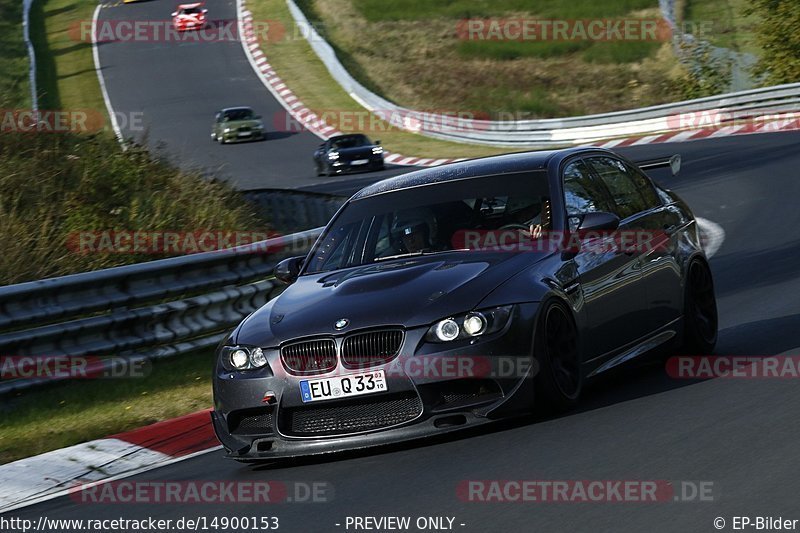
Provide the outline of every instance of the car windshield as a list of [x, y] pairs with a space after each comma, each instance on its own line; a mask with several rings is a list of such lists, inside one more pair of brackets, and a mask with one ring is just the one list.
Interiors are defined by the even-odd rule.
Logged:
[[191, 8], [186, 8], [181, 11], [181, 14], [186, 14], [190, 15], [195, 14], [200, 14], [202, 13], [202, 9], [198, 7], [193, 7]]
[[225, 111], [225, 118], [230, 121], [248, 120], [253, 118], [254, 114], [252, 110], [248, 108], [243, 108], [239, 109], [234, 109]]
[[325, 272], [404, 257], [466, 250], [472, 247], [466, 245], [465, 235], [514, 228], [524, 229], [533, 224], [548, 225], [550, 213], [546, 207], [550, 197], [546, 172], [536, 171], [517, 174], [492, 176], [443, 182], [389, 192], [352, 201], [330, 224], [310, 254], [304, 274]]
[[364, 135], [354, 135], [332, 140], [331, 147], [335, 149], [342, 149], [362, 147], [372, 145], [371, 141]]

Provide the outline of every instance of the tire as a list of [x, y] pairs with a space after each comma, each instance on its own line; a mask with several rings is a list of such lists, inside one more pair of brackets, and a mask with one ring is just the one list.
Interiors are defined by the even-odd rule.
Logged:
[[684, 300], [684, 337], [681, 351], [686, 354], [693, 355], [707, 355], [713, 353], [718, 337], [718, 316], [712, 276], [709, 267], [705, 261], [693, 260], [687, 270], [686, 288]]
[[541, 312], [537, 324], [534, 340], [534, 355], [538, 368], [535, 379], [537, 410], [549, 413], [563, 412], [576, 406], [579, 401], [583, 385], [583, 376], [580, 366], [580, 355], [577, 339], [577, 329], [571, 314], [565, 305], [552, 300]]

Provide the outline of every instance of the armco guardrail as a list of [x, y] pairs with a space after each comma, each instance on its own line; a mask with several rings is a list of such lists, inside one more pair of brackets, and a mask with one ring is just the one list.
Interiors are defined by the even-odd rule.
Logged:
[[29, 59], [29, 80], [31, 96], [31, 109], [38, 112], [38, 94], [36, 78], [36, 63], [35, 50], [30, 37], [30, 11], [33, 0], [22, 0], [23, 12], [23, 38], [27, 51]]
[[584, 116], [552, 119], [509, 121], [495, 121], [459, 119], [455, 126], [453, 117], [416, 111], [398, 106], [370, 91], [353, 78], [337, 58], [334, 50], [316, 30], [293, 0], [286, 0], [292, 16], [311, 46], [333, 77], [351, 97], [369, 111], [387, 120], [399, 116], [404, 120], [392, 120], [392, 124], [397, 124], [414, 133], [456, 142], [531, 148], [540, 148], [588, 143], [611, 138], [649, 135], [670, 132], [681, 128], [681, 117], [687, 113], [701, 111], [760, 114], [775, 111], [787, 112], [800, 109], [800, 83], [789, 84], [630, 110]]
[[[244, 317], [265, 303], [282, 289], [281, 284], [269, 278], [277, 262], [282, 258], [306, 253], [321, 232], [321, 227], [303, 232], [226, 250], [207, 252], [8, 286], [0, 287], [0, 357], [92, 357], [104, 371], [119, 363], [145, 359], [149, 360], [213, 347]], [[0, 380], [0, 394], [54, 381], [55, 376], [31, 376]]]

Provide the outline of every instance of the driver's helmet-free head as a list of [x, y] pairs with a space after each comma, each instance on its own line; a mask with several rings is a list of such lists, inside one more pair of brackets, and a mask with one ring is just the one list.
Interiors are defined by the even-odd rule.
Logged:
[[436, 219], [432, 211], [427, 208], [411, 208], [397, 213], [394, 217], [391, 229], [393, 235], [396, 239], [400, 239], [414, 235], [421, 234], [424, 238], [425, 246], [432, 246], [435, 241], [437, 232], [437, 226]]

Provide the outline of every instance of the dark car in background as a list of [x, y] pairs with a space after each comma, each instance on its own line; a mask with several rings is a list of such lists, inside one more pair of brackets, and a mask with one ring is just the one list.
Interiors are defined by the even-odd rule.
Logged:
[[276, 266], [275, 277], [290, 284], [283, 293], [246, 318], [218, 347], [213, 379], [215, 432], [232, 458], [248, 461], [333, 452], [395, 442], [467, 428], [540, 409], [558, 411], [577, 404], [586, 380], [648, 352], [712, 353], [717, 337], [717, 311], [712, 278], [693, 213], [680, 197], [654, 183], [641, 169], [671, 165], [676, 173], [679, 159], [655, 161], [641, 167], [608, 150], [580, 148], [558, 151], [503, 155], [417, 171], [370, 185], [351, 197], [331, 220], [307, 256], [285, 259]]
[[264, 140], [266, 135], [261, 117], [254, 112], [250, 107], [232, 107], [220, 110], [215, 115], [214, 121], [211, 134], [211, 139], [222, 144], [237, 142], [256, 140]]
[[379, 140], [372, 142], [365, 134], [346, 134], [332, 137], [318, 147], [313, 156], [316, 174], [327, 176], [354, 171], [375, 171], [384, 169], [384, 162], [383, 158], [384, 152]]

